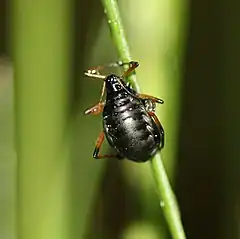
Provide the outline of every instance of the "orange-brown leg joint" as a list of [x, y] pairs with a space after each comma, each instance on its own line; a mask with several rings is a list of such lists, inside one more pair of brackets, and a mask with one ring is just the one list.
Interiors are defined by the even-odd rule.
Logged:
[[92, 107], [86, 110], [85, 113], [86, 115], [93, 114], [91, 115], [96, 115], [100, 114], [103, 110], [104, 106], [104, 103], [100, 102], [102, 103], [99, 103]]
[[94, 150], [93, 157], [97, 159], [106, 158], [119, 158], [119, 159], [121, 158], [117, 155], [109, 155], [107, 154], [103, 155], [99, 155], [99, 152], [104, 140], [104, 132], [101, 132], [96, 142], [96, 145]]
[[148, 112], [149, 116], [151, 116], [156, 124], [157, 124], [160, 129], [161, 125], [161, 124], [156, 115], [154, 112]]
[[149, 99], [153, 101], [154, 102], [162, 104], [165, 102], [161, 99], [153, 96], [152, 96], [145, 94], [138, 94], [137, 96], [142, 99]]
[[131, 61], [133, 62], [129, 62], [129, 69], [123, 73], [122, 77], [125, 77], [130, 75], [139, 65], [139, 63], [137, 62]]
[[93, 155], [94, 158], [99, 158], [99, 154], [98, 156], [101, 147], [104, 140], [104, 132], [101, 132], [100, 135], [99, 135], [97, 140], [96, 143], [95, 149]]

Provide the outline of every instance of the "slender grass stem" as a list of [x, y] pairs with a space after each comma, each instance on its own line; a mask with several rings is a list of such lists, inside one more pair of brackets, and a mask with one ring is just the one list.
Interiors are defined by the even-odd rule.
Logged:
[[163, 210], [164, 214], [170, 230], [173, 238], [176, 239], [182, 239], [186, 238], [183, 227], [181, 221], [180, 214], [174, 193], [171, 187], [161, 158], [161, 154], [159, 153], [155, 155], [155, 156], [152, 160], [152, 168], [154, 177], [156, 182], [157, 190], [159, 194], [160, 200], [160, 205]]
[[[163, 211], [170, 230], [171, 234], [174, 239], [182, 239], [186, 238], [183, 227], [181, 222], [180, 215], [174, 193], [171, 187], [164, 167], [162, 161], [161, 156], [159, 151], [152, 160], [152, 170], [154, 178], [156, 183], [157, 189], [159, 195], [160, 205]], [[132, 61], [131, 56], [125, 34], [123, 25], [121, 19], [118, 6], [116, 0], [102, 0], [102, 2], [111, 34], [114, 43], [117, 49], [120, 59], [124, 61]], [[132, 75], [128, 79], [132, 85], [136, 88], [137, 92], [141, 90], [136, 79], [136, 75]]]
[[[128, 62], [132, 60], [131, 57], [129, 48], [125, 34], [124, 28], [121, 19], [117, 2], [114, 0], [102, 0], [102, 3], [104, 7], [104, 11], [109, 25], [109, 28], [111, 32], [111, 36], [121, 60], [124, 61]], [[129, 81], [138, 92], [140, 91], [140, 87], [138, 83], [137, 84], [136, 76], [133, 74], [127, 78]]]

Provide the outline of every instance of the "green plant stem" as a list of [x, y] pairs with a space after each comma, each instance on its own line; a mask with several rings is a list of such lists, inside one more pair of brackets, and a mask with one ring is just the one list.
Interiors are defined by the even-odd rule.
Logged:
[[[161, 156], [159, 151], [152, 160], [152, 169], [156, 184], [160, 200], [160, 205], [163, 211], [170, 230], [171, 234], [174, 239], [182, 239], [186, 238], [183, 227], [181, 222], [180, 215], [175, 197], [170, 185], [167, 175], [162, 162]], [[126, 38], [123, 25], [121, 19], [118, 6], [116, 0], [102, 0], [103, 5], [109, 27], [111, 32], [111, 36], [116, 47], [119, 55], [120, 59], [124, 61], [132, 61], [131, 57], [128, 44]], [[135, 87], [137, 91], [140, 91], [140, 88], [137, 82], [135, 74], [128, 78], [129, 82]]]
[[158, 152], [152, 160], [152, 169], [160, 199], [160, 205], [163, 210], [165, 217], [170, 229], [173, 238], [176, 239], [182, 239], [186, 238], [183, 227], [181, 221], [180, 214], [176, 200], [175, 196], [171, 187], [161, 158], [161, 154], [159, 153]]
[[[111, 36], [114, 43], [117, 49], [120, 59], [125, 62], [128, 62], [132, 60], [130, 53], [129, 48], [125, 34], [124, 28], [121, 19], [117, 2], [114, 0], [102, 0], [102, 3], [104, 8], [104, 12], [106, 15], [107, 20], [109, 25], [109, 28], [111, 32]], [[132, 74], [132, 75], [128, 77], [128, 80], [138, 92], [140, 91], [140, 87], [138, 83], [137, 82], [135, 74]]]

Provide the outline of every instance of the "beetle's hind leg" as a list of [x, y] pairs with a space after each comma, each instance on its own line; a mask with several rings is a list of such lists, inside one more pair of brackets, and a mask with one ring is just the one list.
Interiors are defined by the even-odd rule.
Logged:
[[[161, 135], [161, 140], [160, 149], [164, 148], [165, 142], [165, 133], [163, 127], [157, 117], [154, 111], [155, 111], [155, 105], [154, 105], [149, 108], [153, 108], [152, 109], [148, 111], [149, 116], [152, 118], [158, 127]], [[145, 94], [139, 94], [141, 93], [137, 94], [138, 97], [143, 100], [150, 100], [153, 104], [158, 103], [162, 104], [165, 102], [162, 99], [152, 96]]]
[[161, 137], [161, 142], [160, 149], [164, 148], [165, 142], [165, 133], [162, 125], [158, 119], [155, 113], [153, 112], [148, 112], [149, 115], [154, 121], [158, 127], [160, 131]]
[[106, 158], [112, 158], [123, 159], [123, 157], [118, 154], [114, 155], [107, 154], [103, 155], [99, 155], [100, 150], [104, 140], [104, 132], [102, 131], [99, 135], [97, 141], [96, 140], [96, 144], [93, 154], [93, 158], [97, 159]]

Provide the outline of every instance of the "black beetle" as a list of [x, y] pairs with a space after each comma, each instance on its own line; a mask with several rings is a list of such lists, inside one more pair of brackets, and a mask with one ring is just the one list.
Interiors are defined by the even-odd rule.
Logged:
[[[105, 66], [101, 66], [90, 69], [85, 72], [86, 76], [102, 79], [104, 83], [103, 84], [100, 101], [95, 105], [85, 111], [85, 114], [91, 114], [95, 115], [101, 113], [103, 117], [103, 130], [98, 137], [93, 155], [94, 158], [108, 158], [113, 157], [121, 159], [124, 158], [137, 162], [144, 162], [148, 160], [160, 149], [164, 148], [164, 130], [155, 113], [156, 102], [157, 103], [163, 104], [163, 100], [152, 96], [137, 93], [136, 91], [123, 81], [124, 78], [133, 72], [135, 68], [139, 65], [138, 62], [130, 61], [132, 62], [126, 63], [119, 62], [110, 64], [107, 66], [122, 66], [127, 64], [129, 67], [121, 77], [113, 74], [106, 76], [100, 74], [100, 70]], [[100, 148], [104, 139], [105, 135], [109, 144], [118, 153], [115, 155], [99, 155]], [[106, 99], [104, 102], [103, 97], [106, 90]]]

